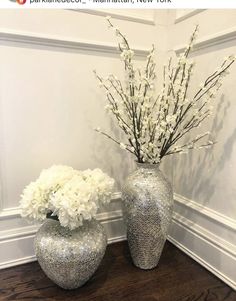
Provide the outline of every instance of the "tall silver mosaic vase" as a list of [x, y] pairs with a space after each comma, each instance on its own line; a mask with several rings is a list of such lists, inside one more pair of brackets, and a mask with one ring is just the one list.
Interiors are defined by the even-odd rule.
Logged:
[[128, 243], [133, 262], [138, 267], [142, 269], [151, 269], [157, 266], [168, 234], [168, 230], [172, 219], [173, 203], [173, 195], [172, 188], [170, 184], [163, 175], [159, 168], [159, 165], [145, 164], [137, 163], [137, 169], [127, 178], [122, 190], [122, 198], [124, 202], [124, 215], [127, 226], [127, 235]]
[[71, 231], [67, 228], [61, 226], [59, 222], [54, 220], [48, 219], [40, 228], [36, 235], [34, 243], [35, 251], [40, 266], [48, 277], [59, 286], [65, 289], [75, 289], [87, 282], [97, 269], [104, 255], [107, 244], [107, 238], [103, 227], [99, 222], [94, 220], [85, 222], [83, 226]]

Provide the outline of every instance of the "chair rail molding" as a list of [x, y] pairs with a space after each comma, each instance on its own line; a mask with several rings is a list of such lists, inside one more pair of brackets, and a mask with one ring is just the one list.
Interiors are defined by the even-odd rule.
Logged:
[[187, 208], [193, 210], [209, 219], [214, 221], [221, 225], [222, 227], [227, 228], [235, 232], [236, 232], [236, 220], [230, 218], [225, 215], [218, 212], [212, 209], [187, 198], [181, 195], [177, 194], [174, 195], [174, 200], [178, 203], [185, 206]]
[[[228, 42], [232, 41], [236, 41], [236, 27], [233, 27], [226, 30], [218, 32], [218, 33], [206, 36], [197, 40], [192, 50], [192, 53], [211, 47], [222, 44]], [[174, 48], [174, 52], [178, 55], [182, 53], [185, 49], [186, 46], [182, 45], [181, 45]]]
[[[38, 33], [18, 31], [14, 31], [2, 28], [0, 28], [0, 42], [2, 46], [5, 43], [12, 43], [15, 47], [15, 44], [22, 45], [33, 45], [43, 47], [49, 47], [54, 48], [67, 49], [77, 51], [82, 51], [99, 53], [116, 54], [120, 52], [116, 44], [97, 42], [99, 41], [90, 41], [82, 40], [71, 38], [64, 38], [56, 36], [38, 34]], [[145, 57], [149, 54], [149, 49], [144, 48], [140, 47], [134, 47], [133, 49], [137, 57]]]

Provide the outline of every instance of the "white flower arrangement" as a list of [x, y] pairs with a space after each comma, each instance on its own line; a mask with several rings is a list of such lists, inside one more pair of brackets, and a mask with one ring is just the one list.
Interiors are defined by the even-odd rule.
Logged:
[[22, 211], [22, 216], [32, 220], [42, 221], [48, 218], [58, 219], [61, 225], [72, 230], [83, 225], [83, 221], [95, 218], [100, 204], [107, 204], [110, 200], [114, 184], [114, 180], [104, 173], [99, 169], [80, 171], [75, 170], [71, 167], [58, 165], [42, 171], [39, 177], [36, 181], [31, 183], [24, 189], [20, 203]]
[[109, 27], [113, 29], [120, 40], [119, 47], [121, 54], [121, 58], [124, 64], [126, 79], [124, 84], [115, 76], [111, 74], [107, 78], [103, 78], [94, 71], [100, 86], [105, 89], [108, 105], [105, 107], [106, 111], [111, 112], [115, 117], [121, 130], [125, 133], [127, 140], [126, 142], [119, 141], [99, 128], [95, 130], [115, 142], [122, 148], [135, 155], [138, 162], [143, 163], [145, 162], [154, 164], [159, 162], [165, 156], [177, 153], [184, 153], [191, 149], [198, 149], [212, 146], [215, 142], [208, 140], [205, 143], [200, 141], [209, 136], [209, 132], [203, 133], [186, 143], [176, 144], [187, 134], [195, 128], [198, 128], [212, 113], [213, 108], [211, 104], [217, 92], [221, 88], [223, 78], [228, 74], [228, 70], [235, 60], [236, 57], [232, 55], [225, 58], [223, 62], [198, 88], [192, 97], [188, 95], [189, 85], [192, 77], [194, 66], [194, 62], [188, 58], [199, 30], [197, 25], [184, 52], [177, 60], [174, 65], [172, 57], [169, 59], [168, 63], [163, 69], [163, 81], [162, 88], [156, 96], [154, 86], [156, 75], [155, 71], [156, 65], [154, 59], [154, 45], [148, 55], [144, 70], [135, 67], [133, 60], [134, 54], [129, 45], [127, 38], [122, 34], [118, 28], [115, 28], [109, 17], [107, 17]]

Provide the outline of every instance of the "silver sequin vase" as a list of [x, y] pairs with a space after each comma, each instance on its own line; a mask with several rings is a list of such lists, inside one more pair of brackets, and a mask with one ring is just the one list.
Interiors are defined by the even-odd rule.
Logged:
[[59, 222], [54, 220], [47, 219], [37, 232], [34, 243], [35, 252], [39, 263], [46, 275], [55, 283], [59, 286], [65, 289], [75, 289], [81, 286], [88, 281], [97, 269], [104, 255], [107, 244], [107, 238], [103, 226], [98, 221], [94, 220], [84, 222], [84, 225], [72, 231], [67, 228], [61, 226]]
[[159, 168], [159, 165], [137, 163], [137, 168], [133, 173], [129, 175], [124, 184], [122, 190], [123, 208], [127, 229], [127, 238], [130, 251], [133, 262], [136, 266], [142, 269], [151, 269], [157, 266], [167, 237], [169, 228], [171, 223], [173, 207], [173, 194], [171, 186]]

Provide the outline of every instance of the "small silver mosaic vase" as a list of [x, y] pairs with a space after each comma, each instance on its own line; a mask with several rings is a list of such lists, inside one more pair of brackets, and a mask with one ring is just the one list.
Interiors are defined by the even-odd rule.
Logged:
[[61, 226], [59, 222], [51, 219], [47, 219], [37, 232], [34, 243], [35, 252], [40, 266], [48, 277], [59, 286], [65, 289], [75, 289], [87, 282], [97, 269], [104, 255], [107, 244], [107, 238], [103, 226], [98, 221], [94, 220], [84, 222], [84, 225], [72, 231], [67, 228]]
[[125, 221], [127, 226], [127, 235], [128, 243], [133, 263], [138, 267], [142, 269], [151, 269], [157, 266], [168, 234], [168, 230], [172, 219], [173, 203], [173, 195], [172, 188], [170, 184], [163, 175], [159, 168], [159, 165], [138, 163], [137, 168], [133, 173], [128, 176], [122, 189], [123, 208]]

